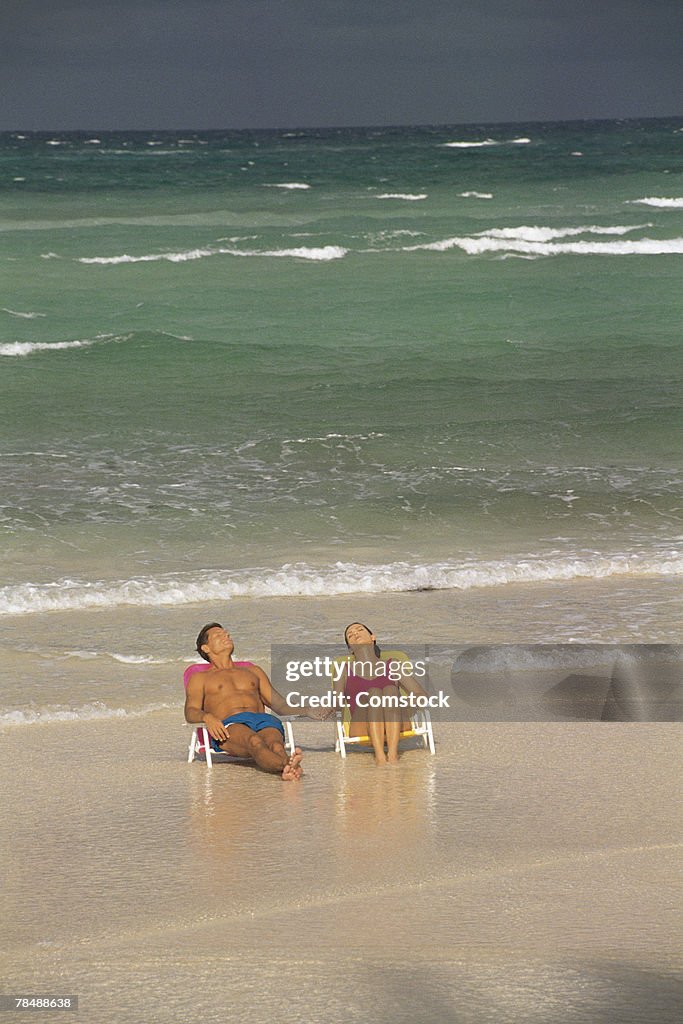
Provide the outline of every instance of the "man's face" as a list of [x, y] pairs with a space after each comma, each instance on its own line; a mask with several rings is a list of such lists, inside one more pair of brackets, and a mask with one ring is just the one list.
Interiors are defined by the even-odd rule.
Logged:
[[215, 656], [226, 653], [231, 654], [234, 649], [234, 644], [230, 635], [223, 627], [214, 627], [208, 632], [206, 642], [202, 648], [210, 656]]

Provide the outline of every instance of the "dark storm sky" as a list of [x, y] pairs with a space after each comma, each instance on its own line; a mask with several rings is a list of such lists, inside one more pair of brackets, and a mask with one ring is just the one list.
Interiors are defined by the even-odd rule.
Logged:
[[683, 114], [683, 0], [119, 0], [0, 0], [0, 129], [219, 128], [447, 123], [662, 116]]

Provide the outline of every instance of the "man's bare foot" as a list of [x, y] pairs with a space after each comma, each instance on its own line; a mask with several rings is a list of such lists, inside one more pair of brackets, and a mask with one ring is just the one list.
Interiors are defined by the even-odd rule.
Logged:
[[303, 771], [301, 764], [303, 753], [300, 748], [296, 747], [293, 754], [289, 759], [282, 772], [282, 776], [283, 780], [288, 781], [298, 780], [302, 777]]

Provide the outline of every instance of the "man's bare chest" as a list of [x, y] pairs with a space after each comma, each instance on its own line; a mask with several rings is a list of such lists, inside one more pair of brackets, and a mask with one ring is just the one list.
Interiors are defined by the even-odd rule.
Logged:
[[205, 695], [209, 697], [226, 697], [239, 694], [258, 696], [258, 679], [254, 674], [248, 671], [240, 670], [236, 671], [224, 670], [212, 674], [205, 682]]

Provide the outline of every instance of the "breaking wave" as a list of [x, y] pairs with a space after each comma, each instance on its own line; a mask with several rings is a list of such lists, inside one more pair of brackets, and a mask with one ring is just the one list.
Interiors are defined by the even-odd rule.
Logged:
[[49, 343], [37, 342], [13, 342], [0, 344], [0, 356], [9, 357], [26, 357], [36, 352], [55, 351], [82, 348], [88, 348], [105, 339], [86, 339], [70, 341]]
[[327, 596], [360, 593], [373, 594], [422, 590], [466, 590], [527, 583], [568, 581], [581, 578], [594, 580], [617, 576], [651, 577], [683, 575], [683, 557], [675, 551], [651, 557], [621, 555], [554, 558], [523, 558], [484, 562], [449, 562], [421, 565], [399, 562], [382, 565], [363, 565], [341, 562], [321, 568], [301, 563], [287, 564], [278, 569], [256, 568], [250, 570], [169, 574], [161, 577], [111, 581], [94, 581], [63, 579], [47, 584], [20, 584], [0, 588], [0, 615], [21, 615], [46, 612], [127, 606], [175, 606], [248, 597]]
[[[527, 225], [505, 228], [490, 228], [472, 235], [457, 236], [403, 246], [394, 250], [408, 253], [420, 250], [442, 252], [458, 248], [470, 255], [492, 253], [529, 258], [565, 254], [588, 255], [634, 255], [679, 254], [683, 251], [683, 237], [664, 239], [643, 238], [618, 241], [600, 241], [595, 236], [620, 237], [652, 227], [651, 222], [632, 225], [586, 225], [556, 228], [547, 226]], [[344, 258], [350, 253], [362, 253], [386, 251], [375, 247], [352, 250], [343, 245], [328, 244], [320, 246], [296, 246], [273, 249], [243, 249], [232, 246], [214, 245], [193, 249], [134, 255], [80, 257], [76, 260], [82, 264], [105, 266], [158, 262], [182, 263], [220, 256], [274, 258], [289, 258], [317, 262], [328, 262]], [[427, 195], [387, 193], [376, 198], [421, 199]], [[402, 232], [395, 231], [373, 236], [375, 241], [397, 236]], [[486, 199], [487, 193], [462, 193]]]
[[418, 201], [427, 199], [427, 194], [423, 193], [418, 194], [406, 193], [383, 193], [376, 196], [377, 199], [386, 200], [395, 200]]
[[[576, 237], [583, 235], [610, 235], [623, 236], [633, 231], [652, 226], [642, 225], [605, 227], [591, 226], [556, 228], [532, 226], [522, 226], [515, 228], [490, 229], [472, 236], [457, 236], [428, 243], [421, 243], [403, 247], [403, 252], [420, 250], [443, 252], [457, 247], [469, 255], [480, 255], [486, 253], [520, 254], [527, 257], [550, 256], [566, 254], [619, 256], [638, 255], [683, 254], [683, 238], [661, 239], [646, 238], [617, 241], [598, 241], [593, 238], [586, 239]], [[557, 241], [574, 236], [575, 241]]]
[[668, 198], [662, 197], [646, 197], [637, 200], [629, 201], [633, 204], [639, 204], [662, 208], [683, 208], [683, 197]]
[[286, 257], [325, 262], [343, 258], [349, 250], [341, 246], [328, 245], [320, 247], [298, 247], [274, 250], [243, 250], [221, 247], [208, 247], [178, 252], [170, 252], [132, 256], [127, 254], [111, 257], [78, 257], [78, 262], [85, 264], [110, 266], [114, 265], [164, 261], [175, 263], [181, 263], [215, 256], [226, 255], [241, 257]]
[[47, 316], [47, 314], [38, 312], [24, 312], [12, 310], [8, 308], [4, 307], [0, 310], [1, 311], [15, 317], [25, 319], [30, 319], [43, 318]]
[[506, 145], [517, 145], [530, 143], [531, 139], [527, 137], [520, 137], [515, 139], [505, 140], [496, 140], [488, 138], [482, 141], [456, 141], [440, 144], [447, 148], [456, 148], [460, 149], [479, 148]]

